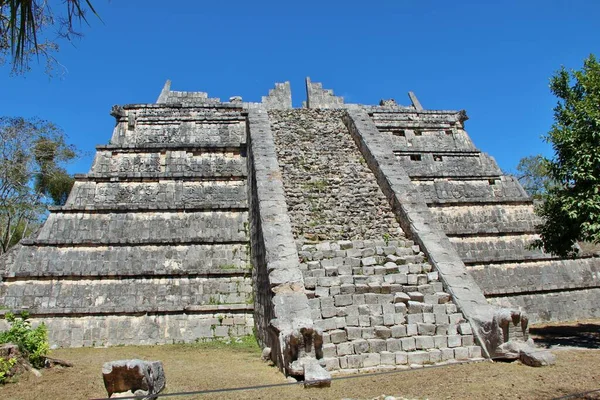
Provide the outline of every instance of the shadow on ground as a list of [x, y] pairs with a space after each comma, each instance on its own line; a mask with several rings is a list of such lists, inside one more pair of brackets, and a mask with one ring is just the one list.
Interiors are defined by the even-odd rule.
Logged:
[[600, 349], [600, 324], [594, 323], [581, 323], [581, 324], [562, 326], [554, 326], [532, 327], [528, 330], [537, 345], [548, 348], [552, 346], [565, 346]]

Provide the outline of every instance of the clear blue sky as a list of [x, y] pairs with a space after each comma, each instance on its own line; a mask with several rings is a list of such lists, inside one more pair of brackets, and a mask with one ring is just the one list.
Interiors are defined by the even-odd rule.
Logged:
[[353, 103], [376, 104], [382, 98], [395, 98], [400, 104], [408, 104], [407, 91], [414, 91], [426, 109], [466, 109], [469, 117], [466, 128], [476, 145], [496, 158], [502, 169], [513, 170], [521, 157], [538, 153], [550, 154], [550, 147], [540, 139], [552, 124], [552, 109], [556, 101], [548, 90], [548, 78], [561, 66], [580, 68], [583, 60], [590, 52], [600, 56], [600, 0], [560, 1], [551, 0], [513, 1], [492, 0], [352, 1], [191, 1], [92, 0], [104, 22], [90, 18], [91, 27], [83, 27], [84, 37], [73, 45], [64, 42], [57, 57], [68, 71], [60, 78], [48, 79], [41, 64], [24, 77], [11, 77], [7, 67], [0, 68], [0, 115], [35, 116], [55, 122], [65, 130], [73, 144], [89, 154], [68, 169], [72, 172], [88, 172], [95, 145], [108, 143], [115, 122], [108, 112], [113, 104], [154, 102], [167, 78], [173, 81], [173, 90], [202, 91], [225, 100], [234, 95], [241, 95], [246, 101], [257, 101], [277, 82], [291, 80], [294, 104], [299, 106], [305, 97], [303, 78], [309, 76]]

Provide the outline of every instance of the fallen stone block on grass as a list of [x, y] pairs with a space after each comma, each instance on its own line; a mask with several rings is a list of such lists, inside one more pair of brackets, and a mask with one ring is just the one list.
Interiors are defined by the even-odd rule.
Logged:
[[320, 365], [317, 360], [312, 361], [304, 363], [304, 388], [313, 387], [330, 387], [331, 383], [331, 374]]
[[161, 361], [146, 361], [134, 359], [132, 360], [121, 360], [104, 363], [102, 370], [105, 387], [110, 398], [117, 397], [123, 397], [126, 392], [132, 393], [136, 396], [147, 396], [146, 399], [150, 399], [164, 389], [166, 382], [163, 365]]
[[519, 360], [524, 364], [529, 366], [536, 367], [546, 366], [555, 364], [556, 360], [556, 356], [547, 350], [542, 350], [531, 347], [526, 347], [528, 348], [521, 349], [519, 356]]

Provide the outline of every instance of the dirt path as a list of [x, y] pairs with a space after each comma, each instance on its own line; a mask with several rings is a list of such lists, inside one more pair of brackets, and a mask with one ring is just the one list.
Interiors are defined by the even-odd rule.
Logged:
[[[364, 376], [353, 379], [334, 380], [329, 389], [305, 389], [299, 385], [197, 396], [168, 397], [167, 399], [327, 399], [357, 398], [370, 399], [384, 394], [419, 399], [485, 399], [492, 398], [515, 399], [550, 399], [571, 393], [600, 389], [600, 350], [594, 349], [569, 348], [553, 350], [557, 356], [557, 365], [544, 368], [530, 368], [517, 363], [482, 363], [447, 366], [439, 368], [417, 370], [377, 376]], [[72, 368], [46, 370], [41, 378], [30, 376], [22, 378], [18, 382], [0, 387], [0, 399], [84, 399], [106, 396], [100, 372], [102, 363], [112, 360], [134, 358], [163, 361], [167, 377], [167, 393], [281, 383], [285, 383], [285, 379], [277, 369], [260, 362], [260, 350], [254, 346], [243, 345], [233, 346], [205, 344], [201, 345], [181, 345], [69, 349], [56, 350], [51, 354], [55, 357], [70, 360], [76, 365]], [[587, 323], [585, 330], [597, 334], [600, 328], [596, 323]], [[585, 334], [585, 341], [589, 342], [594, 334]], [[564, 329], [559, 329], [561, 336], [567, 336]], [[595, 347], [594, 343], [587, 343], [586, 347]]]

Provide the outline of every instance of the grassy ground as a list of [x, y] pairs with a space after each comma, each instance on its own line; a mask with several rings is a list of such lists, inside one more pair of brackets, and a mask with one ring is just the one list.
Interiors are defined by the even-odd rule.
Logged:
[[[549, 399], [576, 392], [600, 389], [600, 350], [596, 349], [599, 343], [600, 322], [589, 321], [573, 326], [564, 325], [534, 329], [540, 344], [553, 347], [558, 363], [552, 367], [532, 368], [516, 363], [496, 363], [486, 362], [417, 370], [374, 376], [361, 376], [354, 379], [334, 380], [328, 389], [305, 389], [299, 385], [205, 395], [169, 397], [165, 399], [340, 399], [344, 398], [369, 399], [385, 394], [420, 399], [483, 399], [494, 398], [517, 399]], [[192, 345], [136, 346], [105, 348], [62, 349], [53, 351], [51, 356], [74, 362], [74, 367], [45, 370], [40, 378], [30, 375], [20, 378], [18, 382], [0, 387], [0, 399], [82, 399], [106, 396], [101, 374], [101, 367], [104, 362], [119, 359], [137, 358], [163, 361], [167, 378], [167, 388], [164, 393], [284, 383], [286, 378], [276, 369], [260, 361], [260, 351], [254, 343], [247, 341], [242, 343], [226, 345], [213, 343]]]

